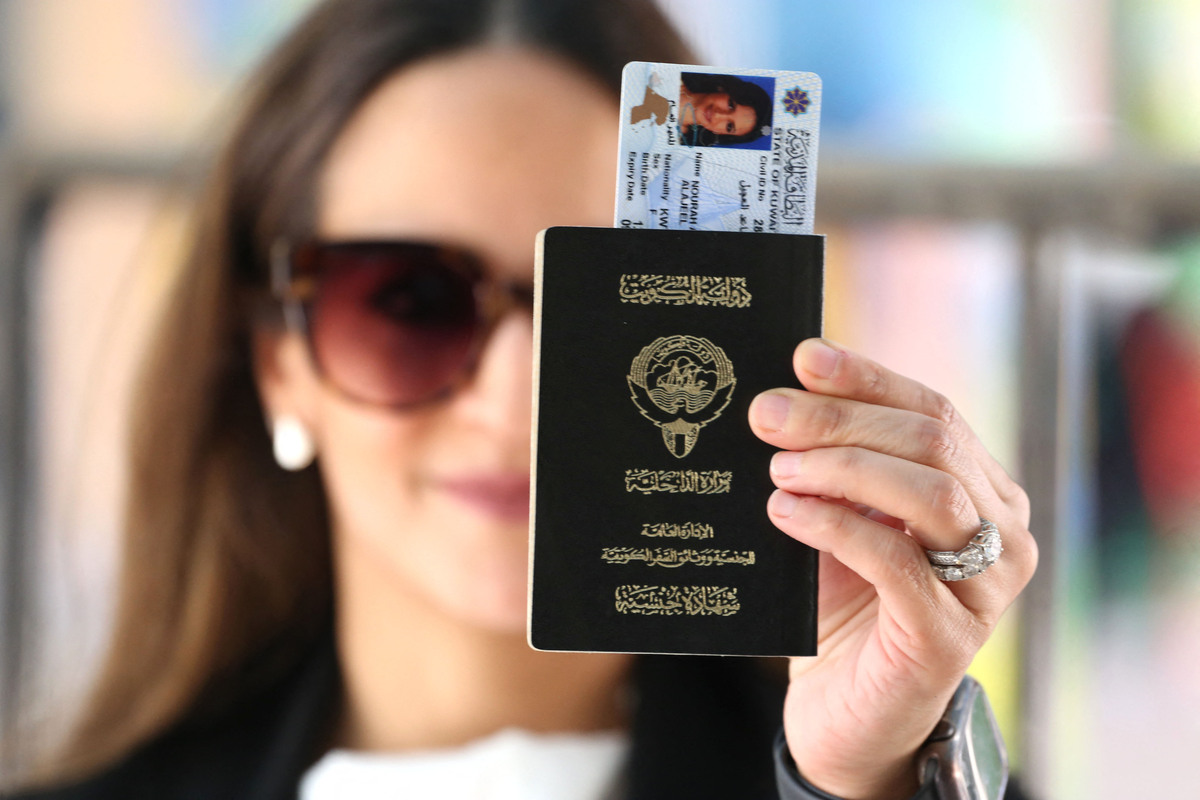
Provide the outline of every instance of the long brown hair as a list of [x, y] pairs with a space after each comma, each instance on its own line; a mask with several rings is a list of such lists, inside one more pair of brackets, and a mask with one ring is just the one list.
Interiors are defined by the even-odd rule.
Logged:
[[649, 0], [327, 0], [307, 17], [258, 72], [243, 112], [200, 198], [194, 243], [147, 360], [133, 417], [132, 472], [116, 620], [108, 656], [64, 756], [55, 766], [55, 781], [95, 771], [184, 719], [219, 713], [275, 680], [331, 623], [332, 594], [327, 511], [316, 467], [290, 474], [275, 466], [253, 377], [250, 316], [244, 298], [265, 286], [268, 245], [277, 235], [303, 236], [313, 217], [315, 175], [339, 131], [363, 100], [390, 74], [425, 56], [493, 41], [550, 51], [571, 61], [617, 94], [621, 67], [629, 60], [687, 61], [687, 49]]

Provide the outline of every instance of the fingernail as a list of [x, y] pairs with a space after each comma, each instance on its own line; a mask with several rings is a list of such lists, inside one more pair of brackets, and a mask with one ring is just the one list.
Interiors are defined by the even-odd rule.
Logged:
[[797, 499], [794, 495], [782, 490], [776, 490], [770, 497], [768, 503], [768, 510], [771, 515], [779, 517], [791, 517], [797, 505]]
[[836, 370], [841, 357], [840, 353], [823, 340], [819, 339], [811, 339], [804, 342], [801, 349], [801, 362], [804, 369], [808, 372], [820, 378], [830, 378]]
[[751, 405], [751, 414], [757, 425], [762, 428], [773, 431], [777, 431], [783, 428], [787, 418], [790, 404], [789, 400], [780, 394], [770, 393], [765, 393], [757, 396]]
[[770, 465], [770, 472], [773, 476], [783, 478], [791, 477], [799, 474], [800, 470], [803, 453], [784, 451], [775, 454], [772, 458]]

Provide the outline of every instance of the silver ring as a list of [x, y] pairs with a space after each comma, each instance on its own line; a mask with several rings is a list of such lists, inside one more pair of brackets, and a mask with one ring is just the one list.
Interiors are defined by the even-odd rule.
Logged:
[[927, 556], [938, 578], [944, 581], [954, 581], [963, 580], [981, 574], [996, 562], [1003, 550], [1001, 539], [996, 524], [980, 517], [980, 530], [966, 546], [957, 551], [942, 551], [926, 550]]

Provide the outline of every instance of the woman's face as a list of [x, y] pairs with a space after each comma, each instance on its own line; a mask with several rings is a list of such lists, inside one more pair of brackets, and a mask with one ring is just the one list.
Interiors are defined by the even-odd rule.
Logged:
[[[606, 91], [550, 57], [518, 51], [480, 49], [422, 61], [385, 81], [355, 114], [337, 140], [320, 177], [317, 232], [324, 239], [403, 239], [451, 243], [474, 251], [497, 278], [532, 286], [535, 233], [552, 225], [611, 226], [615, 180], [616, 106]], [[313, 431], [333, 519], [338, 580], [403, 592], [408, 600], [495, 631], [523, 630], [526, 605], [531, 391], [532, 320], [527, 308], [516, 308], [501, 319], [486, 344], [472, 379], [447, 400], [406, 413], [354, 404], [318, 380], [302, 342], [290, 337], [278, 348], [278, 386], [267, 392], [272, 411], [297, 413]], [[356, 586], [339, 585], [341, 598]]]
[[750, 132], [757, 124], [757, 114], [752, 106], [737, 103], [726, 92], [712, 92], [700, 96], [695, 103], [695, 115], [697, 123], [712, 132], [721, 135], [742, 136]]

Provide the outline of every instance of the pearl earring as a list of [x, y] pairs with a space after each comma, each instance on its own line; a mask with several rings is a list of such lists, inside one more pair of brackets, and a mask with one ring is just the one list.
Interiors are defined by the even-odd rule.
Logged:
[[298, 417], [288, 414], [283, 414], [274, 419], [272, 426], [273, 452], [276, 462], [285, 470], [298, 471], [308, 467], [314, 459], [316, 451], [312, 436]]

